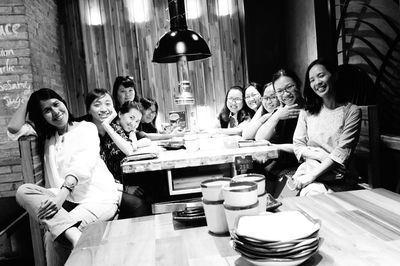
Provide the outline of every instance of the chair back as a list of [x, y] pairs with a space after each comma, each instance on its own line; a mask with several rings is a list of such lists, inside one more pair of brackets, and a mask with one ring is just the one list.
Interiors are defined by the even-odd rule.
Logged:
[[355, 150], [353, 158], [353, 163], [359, 175], [360, 182], [367, 183], [371, 187], [375, 188], [380, 186], [380, 149], [380, 130], [377, 103], [376, 91], [372, 80], [366, 71], [357, 65], [348, 64], [338, 65], [338, 76], [336, 86], [339, 99], [344, 102], [350, 102], [357, 105], [361, 108], [362, 114], [360, 138]]
[[344, 102], [350, 102], [357, 105], [376, 105], [376, 91], [374, 88], [374, 84], [372, 80], [368, 74], [363, 69], [356, 65], [346, 64], [338, 66], [338, 75], [336, 84], [336, 88], [338, 88], [338, 98]]
[[[40, 155], [38, 142], [36, 136], [23, 136], [18, 139], [20, 152], [21, 160], [22, 171], [24, 183], [33, 183], [39, 185], [44, 186], [44, 180], [42, 156]], [[43, 231], [35, 220], [30, 217], [29, 221], [30, 223], [31, 236], [34, 256], [34, 261], [36, 266], [42, 266], [46, 265], [45, 253], [44, 249], [43, 240]]]

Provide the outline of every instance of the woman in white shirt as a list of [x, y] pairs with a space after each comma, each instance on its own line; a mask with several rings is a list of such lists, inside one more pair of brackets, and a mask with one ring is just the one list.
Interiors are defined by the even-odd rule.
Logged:
[[343, 182], [348, 173], [347, 167], [359, 138], [361, 122], [361, 111], [357, 106], [347, 102], [341, 95], [339, 88], [335, 87], [337, 69], [324, 59], [317, 59], [309, 65], [306, 74], [304, 92], [305, 102], [306, 100], [305, 109], [300, 112], [296, 129], [293, 137], [294, 151], [297, 158], [302, 163], [297, 170], [293, 177], [294, 185], [297, 189], [301, 190], [300, 195], [309, 195], [328, 192], [330, 185], [336, 185]]
[[[80, 122], [75, 122], [64, 101], [57, 93], [50, 89], [44, 88], [32, 93], [27, 104], [18, 110], [11, 119], [8, 128], [9, 137], [16, 139], [23, 135], [37, 134], [39, 143], [43, 154], [45, 181], [46, 188], [33, 184], [24, 184], [18, 188], [16, 198], [19, 204], [35, 219], [42, 223], [51, 234], [53, 240], [58, 240], [60, 236], [64, 236], [74, 247], [80, 237], [82, 228], [92, 222], [112, 219], [115, 215], [120, 194], [117, 190], [113, 177], [100, 157], [100, 150], [99, 139], [96, 126], [92, 123], [84, 121]], [[26, 114], [34, 126], [25, 122]]]

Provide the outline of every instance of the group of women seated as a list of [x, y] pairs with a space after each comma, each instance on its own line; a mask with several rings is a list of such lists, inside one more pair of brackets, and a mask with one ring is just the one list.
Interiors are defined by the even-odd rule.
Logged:
[[257, 83], [251, 83], [244, 89], [239, 86], [232, 86], [226, 94], [225, 105], [219, 115], [220, 133], [241, 135], [246, 140], [264, 140], [275, 146], [280, 153], [278, 159], [254, 163], [254, 171], [262, 173], [270, 179], [282, 179], [282, 173], [286, 173], [293, 168], [294, 176], [289, 176], [291, 188], [299, 191], [298, 195], [310, 195], [329, 192], [332, 186], [338, 186], [353, 175], [348, 166], [359, 137], [361, 124], [361, 111], [357, 106], [347, 102], [344, 92], [335, 86], [337, 82], [338, 77], [336, 68], [324, 59], [317, 59], [310, 64], [307, 69], [302, 93], [300, 80], [295, 73], [287, 69], [281, 69], [274, 74], [270, 83], [264, 85], [262, 91]]
[[[171, 132], [160, 132], [157, 126], [158, 105], [154, 100], [147, 98], [139, 99], [133, 80], [129, 77], [117, 77], [111, 94], [107, 89], [94, 89], [85, 97], [87, 115], [77, 119], [73, 117], [62, 97], [52, 90], [44, 88], [33, 92], [28, 101], [13, 116], [8, 125], [9, 136], [16, 140], [20, 135], [37, 134], [43, 158], [46, 183], [46, 188], [31, 184], [24, 184], [17, 191], [17, 202], [47, 228], [53, 240], [66, 239], [74, 246], [79, 238], [82, 228], [92, 222], [113, 219], [119, 207], [121, 217], [133, 217], [150, 213], [146, 184], [124, 182], [120, 166], [121, 160], [139, 148], [151, 145], [151, 141], [183, 136], [179, 128]], [[293, 186], [303, 195], [328, 192], [330, 184], [340, 182], [348, 174], [347, 166], [358, 140], [361, 117], [360, 109], [341, 98], [340, 89], [335, 87], [336, 69], [323, 59], [318, 59], [310, 64], [307, 70], [302, 94], [300, 80], [291, 70], [281, 69], [272, 76], [271, 82], [262, 87], [254, 82], [244, 89], [239, 86], [233, 86], [227, 92], [224, 106], [218, 116], [218, 127], [212, 131], [232, 135], [240, 135], [245, 139], [265, 140], [276, 146], [281, 153], [278, 159], [258, 163], [257, 170], [268, 176], [275, 171], [299, 165], [293, 177]]]

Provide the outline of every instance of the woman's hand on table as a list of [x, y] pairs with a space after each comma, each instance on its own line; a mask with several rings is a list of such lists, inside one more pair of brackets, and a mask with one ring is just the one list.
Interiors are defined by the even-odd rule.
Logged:
[[171, 137], [183, 137], [185, 133], [185, 130], [179, 127], [175, 128], [170, 134], [171, 134]]

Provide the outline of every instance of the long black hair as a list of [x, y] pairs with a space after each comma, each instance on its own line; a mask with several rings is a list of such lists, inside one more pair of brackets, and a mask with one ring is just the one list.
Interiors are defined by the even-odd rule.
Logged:
[[261, 97], [264, 95], [262, 95], [263, 89], [260, 83], [255, 82], [251, 82], [245, 87], [244, 92], [244, 102], [245, 104], [248, 108], [249, 113], [251, 118], [253, 117], [256, 111], [250, 108], [247, 104], [245, 96], [246, 95], [246, 91], [249, 87], [253, 87], [259, 92]]
[[232, 86], [226, 93], [225, 99], [224, 106], [218, 116], [219, 121], [220, 121], [221, 128], [226, 128], [228, 127], [230, 115], [230, 111], [228, 107], [227, 108], [227, 103], [228, 95], [231, 90], [238, 90], [241, 92], [242, 96], [243, 105], [242, 109], [238, 111], [237, 117], [238, 123], [240, 123], [250, 117], [250, 113], [249, 109], [244, 101], [245, 101], [244, 96], [244, 91], [242, 87], [240, 86]]
[[140, 100], [139, 99], [133, 77], [128, 76], [122, 77], [124, 76], [117, 76], [114, 82], [113, 86], [112, 97], [114, 101], [114, 106], [117, 111], [121, 106], [124, 103], [120, 103], [118, 99], [118, 90], [120, 86], [123, 86], [124, 88], [128, 88], [132, 87], [134, 89], [135, 95], [133, 101], [137, 102]]
[[41, 107], [41, 101], [44, 101], [52, 99], [56, 99], [62, 102], [66, 106], [68, 113], [68, 124], [71, 125], [74, 120], [73, 116], [69, 110], [65, 101], [58, 93], [48, 88], [41, 88], [31, 94], [27, 104], [27, 111], [29, 120], [34, 124], [35, 130], [37, 134], [41, 152], [43, 152], [44, 148], [44, 141], [55, 135], [57, 131], [56, 127], [50, 124], [45, 120]]
[[[321, 58], [314, 60], [308, 67], [305, 75], [304, 90], [305, 106], [305, 110], [309, 112], [311, 114], [318, 114], [320, 111], [322, 107], [323, 103], [323, 99], [317, 95], [311, 87], [309, 77], [310, 71], [312, 67], [316, 65], [320, 65], [324, 66], [327, 71], [332, 75], [331, 78], [335, 78], [337, 71], [337, 67], [329, 62], [329, 61], [323, 58]], [[334, 82], [331, 83], [334, 84]], [[337, 97], [337, 95], [334, 96]]]
[[[144, 97], [140, 99], [140, 102], [143, 108], [143, 112], [144, 112], [152, 106], [154, 105], [156, 114], [153, 120], [149, 123], [152, 128], [152, 131], [157, 132], [156, 121], [158, 114], [158, 103], [153, 99]], [[146, 123], [141, 122], [140, 121], [139, 130], [145, 131], [141, 129], [145, 126], [142, 125]], [[149, 133], [151, 132], [147, 132], [145, 133]]]

